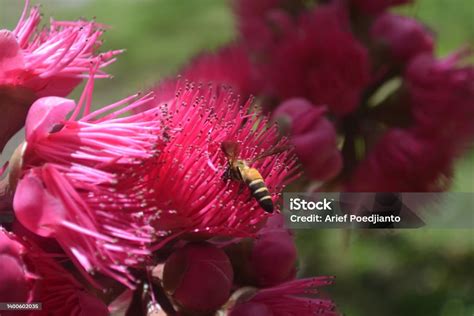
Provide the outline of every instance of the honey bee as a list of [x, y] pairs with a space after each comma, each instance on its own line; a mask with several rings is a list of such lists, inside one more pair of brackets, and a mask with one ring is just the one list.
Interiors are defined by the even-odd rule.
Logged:
[[220, 145], [228, 161], [228, 166], [224, 174], [224, 179], [230, 179], [238, 181], [245, 184], [250, 190], [252, 195], [257, 201], [261, 208], [268, 213], [273, 213], [274, 205], [270, 193], [260, 172], [255, 168], [251, 167], [251, 164], [258, 160], [268, 156], [277, 154], [285, 150], [285, 147], [280, 147], [266, 152], [253, 159], [249, 162], [238, 158], [240, 151], [240, 147], [237, 142], [225, 141]]

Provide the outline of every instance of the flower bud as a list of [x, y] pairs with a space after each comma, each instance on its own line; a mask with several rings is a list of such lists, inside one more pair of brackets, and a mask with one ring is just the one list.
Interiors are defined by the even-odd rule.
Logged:
[[193, 314], [209, 312], [217, 309], [226, 302], [229, 297], [233, 281], [233, 272], [231, 264], [227, 256], [222, 250], [207, 243], [191, 243], [173, 253], [167, 260], [164, 267], [163, 278], [163, 284], [166, 291], [172, 296], [175, 301], [184, 311], [193, 312]]
[[414, 19], [407, 17], [387, 13], [380, 16], [375, 20], [371, 30], [371, 34], [375, 41], [379, 42], [387, 48], [389, 53], [394, 60], [405, 63], [420, 53], [433, 53], [434, 43], [433, 36], [428, 31], [424, 25]]
[[280, 123], [289, 133], [296, 152], [300, 160], [306, 169], [311, 178], [319, 180], [327, 180], [337, 175], [342, 166], [342, 158], [337, 146], [337, 137], [335, 129], [329, 121], [323, 116], [325, 109], [321, 107], [315, 107], [307, 100], [300, 98], [293, 98], [285, 101], [276, 109], [273, 115], [273, 119]]
[[282, 230], [268, 232], [258, 237], [255, 241], [251, 257], [251, 261], [255, 269], [258, 286], [272, 286], [294, 278], [296, 274], [296, 265], [297, 253], [293, 238], [287, 230], [281, 229]]
[[232, 262], [234, 268], [236, 283], [243, 285], [250, 285], [260, 287], [272, 286], [293, 279], [296, 273], [296, 267], [297, 253], [293, 238], [289, 231], [283, 228], [282, 215], [276, 214], [271, 217], [264, 228], [262, 228], [259, 232], [255, 240], [245, 239], [237, 244], [229, 246], [226, 250]]

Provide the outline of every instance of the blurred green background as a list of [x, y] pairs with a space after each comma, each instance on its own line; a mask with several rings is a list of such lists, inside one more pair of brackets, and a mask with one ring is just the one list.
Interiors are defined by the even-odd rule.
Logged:
[[[336, 302], [344, 315], [355, 316], [398, 316], [402, 315], [443, 316], [474, 316], [474, 230], [450, 230], [420, 229], [389, 232], [360, 231], [348, 233], [340, 230], [298, 231], [296, 235], [300, 251], [301, 275], [337, 275], [336, 284], [327, 290]], [[107, 69], [115, 76], [114, 80], [102, 80], [96, 85], [95, 106], [105, 105], [140, 90], [146, 89], [162, 77], [172, 75], [194, 55], [204, 50], [212, 50], [232, 40], [236, 35], [234, 17], [226, 0], [57, 0], [42, 0], [44, 17], [52, 15], [57, 19], [95, 18], [100, 22], [112, 26], [105, 35], [104, 49], [126, 48], [127, 52], [119, 57], [119, 61]], [[474, 0], [422, 0], [411, 6], [398, 10], [405, 14], [417, 17], [428, 24], [438, 37], [438, 54], [443, 55], [467, 43], [474, 44]], [[457, 163], [453, 191], [474, 191], [474, 151]], [[22, 0], [0, 0], [0, 26], [10, 28], [14, 26], [21, 12]], [[469, 215], [472, 210], [466, 210]]]

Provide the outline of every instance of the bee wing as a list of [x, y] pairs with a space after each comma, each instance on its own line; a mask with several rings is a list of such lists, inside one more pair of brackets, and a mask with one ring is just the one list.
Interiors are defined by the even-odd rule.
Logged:
[[256, 157], [252, 159], [250, 163], [254, 163], [256, 161], [260, 160], [269, 156], [275, 155], [287, 150], [291, 148], [290, 147], [289, 145], [284, 145], [286, 146], [280, 146], [266, 151]]
[[231, 141], [225, 141], [221, 143], [221, 148], [228, 159], [231, 165], [234, 163], [240, 152], [240, 147], [239, 143]]

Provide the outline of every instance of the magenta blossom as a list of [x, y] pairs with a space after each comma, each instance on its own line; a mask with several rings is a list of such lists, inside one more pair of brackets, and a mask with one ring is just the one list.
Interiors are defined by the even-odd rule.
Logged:
[[452, 149], [445, 147], [439, 151], [440, 144], [436, 138], [422, 136], [411, 130], [391, 129], [382, 137], [369, 154], [360, 164], [355, 171], [347, 190], [351, 191], [372, 192], [397, 192], [401, 190], [408, 192], [440, 191], [446, 189], [452, 172], [451, 167], [454, 156]]
[[[111, 51], [95, 56], [95, 51], [101, 46], [100, 38], [103, 33], [101, 26], [94, 22], [81, 21], [73, 22], [52, 20], [49, 28], [39, 29], [41, 17], [38, 7], [33, 7], [28, 15], [29, 1], [26, 1], [25, 8], [15, 29], [11, 31], [0, 28], [0, 108], [3, 114], [0, 119], [0, 152], [6, 143], [23, 125], [29, 107], [38, 97], [51, 96], [66, 96], [87, 76], [91, 63], [98, 63], [100, 69], [115, 61], [114, 56], [122, 51]], [[109, 77], [105, 73], [99, 70], [95, 77]]]
[[290, 139], [300, 160], [305, 168], [307, 174], [310, 178], [318, 180], [327, 180], [338, 174], [342, 166], [342, 158], [337, 146], [337, 136], [336, 131], [332, 124], [324, 117], [325, 111], [325, 107], [316, 107], [306, 100], [301, 98], [293, 98], [282, 102], [273, 113], [273, 119], [277, 121], [283, 130], [287, 130], [290, 136]]
[[269, 124], [267, 117], [261, 117], [251, 111], [251, 102], [241, 103], [237, 97], [223, 88], [216, 89], [189, 84], [178, 91], [177, 97], [167, 103], [162, 103], [157, 106], [161, 109], [165, 128], [164, 133], [168, 140], [160, 155], [150, 161], [145, 177], [151, 193], [147, 195], [147, 204], [155, 206], [158, 210], [156, 218], [152, 220], [154, 227], [168, 236], [195, 234], [202, 236], [248, 236], [256, 232], [266, 218], [266, 214], [251, 195], [250, 190], [238, 181], [224, 179], [228, 164], [228, 160], [221, 148], [222, 141], [232, 141], [238, 143], [241, 151], [236, 154], [236, 158], [246, 160], [261, 173], [275, 203], [277, 202], [285, 183], [294, 178], [297, 164], [293, 152], [288, 150], [281, 151], [254, 162], [251, 160], [262, 153], [285, 148], [288, 144], [287, 138], [279, 138], [276, 126]]
[[315, 278], [295, 280], [269, 288], [251, 291], [242, 294], [243, 299], [238, 299], [236, 304], [230, 310], [230, 316], [245, 316], [249, 315], [270, 316], [298, 315], [307, 316], [314, 315], [335, 316], [339, 314], [335, 310], [335, 306], [330, 300], [317, 298], [313, 298], [304, 296], [310, 294], [315, 295], [319, 292], [315, 289], [332, 283], [332, 277], [318, 277]]
[[290, 12], [294, 13], [301, 10], [304, 6], [303, 1], [293, 0], [234, 0], [234, 7], [237, 17], [237, 21], [241, 39], [245, 46], [258, 54], [263, 53], [269, 53], [271, 49], [275, 47], [279, 38], [289, 31], [294, 28], [294, 22]]
[[[38, 97], [47, 96], [66, 96], [79, 84], [89, 71], [91, 61], [99, 61], [101, 69], [116, 60], [112, 57], [122, 51], [111, 51], [97, 56], [93, 53], [102, 44], [99, 39], [103, 32], [95, 22], [79, 21], [75, 22], [63, 21], [52, 21], [49, 29], [38, 30], [41, 17], [38, 7], [33, 7], [28, 15], [28, 1], [26, 1], [25, 9], [14, 31], [0, 30], [0, 85], [26, 88], [34, 92]], [[96, 77], [108, 77], [105, 73], [99, 71]]]
[[408, 65], [405, 75], [409, 98], [415, 122], [420, 133], [432, 138], [439, 138], [443, 147], [448, 146], [458, 151], [463, 150], [466, 144], [473, 140], [474, 130], [474, 67], [470, 65], [461, 65], [463, 57], [473, 56], [463, 51], [438, 60], [428, 54], [421, 55]]
[[272, 54], [271, 61], [267, 66], [267, 78], [269, 82], [269, 94], [282, 100], [294, 97], [304, 97], [314, 104], [325, 104], [331, 113], [342, 115], [349, 113], [357, 107], [363, 90], [369, 79], [369, 65], [367, 51], [349, 31], [349, 19], [341, 7], [333, 5], [319, 6], [307, 14], [300, 17], [297, 32], [289, 35], [280, 41], [278, 48]]
[[411, 18], [388, 13], [378, 16], [372, 27], [371, 32], [372, 38], [386, 48], [390, 56], [396, 61], [400, 63], [405, 63], [409, 61], [417, 55], [423, 53], [432, 53], [434, 48], [434, 41], [433, 36], [426, 28], [423, 24]]
[[212, 83], [216, 85], [221, 85], [230, 86], [235, 93], [241, 95], [243, 100], [256, 91], [259, 91], [259, 79], [256, 72], [244, 47], [235, 44], [232, 46], [227, 46], [213, 54], [204, 54], [195, 58], [181, 73], [182, 77], [190, 81], [197, 82], [205, 84]]
[[[154, 230], [144, 220], [144, 215], [151, 211], [142, 201], [140, 182], [133, 173], [133, 167], [140, 167], [143, 160], [155, 155], [160, 145], [160, 125], [156, 108], [135, 115], [121, 116], [127, 111], [153, 101], [153, 97], [149, 95], [139, 98], [135, 95], [90, 113], [93, 83], [90, 79], [78, 104], [71, 100], [57, 97], [40, 98], [31, 106], [26, 122], [26, 141], [21, 147], [20, 177], [13, 201], [16, 218], [28, 229], [41, 236], [54, 238], [82, 271], [92, 273], [96, 271], [111, 277], [131, 287], [133, 278], [127, 267], [135, 265], [146, 259], [149, 253], [146, 246], [154, 240]], [[89, 280], [94, 282], [88, 273], [83, 273]]]
[[[109, 315], [106, 305], [96, 297], [87, 292], [81, 284], [52, 258], [35, 246], [0, 228], [0, 265], [3, 269], [7, 269], [7, 273], [2, 273], [0, 285], [0, 300], [4, 302], [22, 302], [26, 303], [41, 302], [43, 310], [33, 313], [37, 315], [70, 315], [81, 316], [90, 314], [99, 315]], [[10, 314], [17, 315], [18, 311]]]

